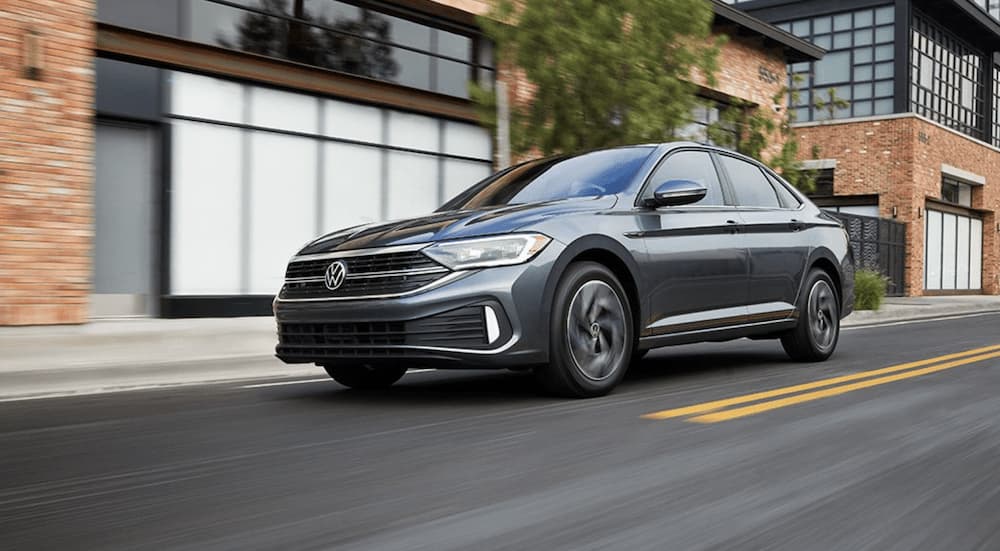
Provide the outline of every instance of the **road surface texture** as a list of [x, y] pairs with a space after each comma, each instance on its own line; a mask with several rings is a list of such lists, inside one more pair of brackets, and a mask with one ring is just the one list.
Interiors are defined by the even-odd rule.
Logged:
[[757, 550], [1000, 550], [1000, 314], [844, 331], [836, 357], [821, 365], [789, 363], [775, 341], [742, 341], [674, 348], [651, 353], [612, 396], [579, 402], [538, 396], [529, 375], [504, 372], [415, 372], [388, 391], [358, 393], [321, 380], [225, 384], [0, 403], [0, 549], [380, 550]]

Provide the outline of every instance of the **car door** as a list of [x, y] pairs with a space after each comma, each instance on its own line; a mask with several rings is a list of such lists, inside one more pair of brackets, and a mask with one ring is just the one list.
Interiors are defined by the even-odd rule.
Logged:
[[755, 164], [736, 157], [719, 153], [718, 158], [735, 197], [750, 258], [750, 275], [748, 286], [750, 321], [761, 322], [788, 317], [794, 310], [798, 288], [810, 249], [805, 234], [801, 202], [782, 183]]
[[649, 293], [644, 335], [659, 335], [707, 329], [741, 323], [745, 320], [748, 295], [747, 281], [749, 266], [748, 253], [741, 234], [738, 213], [729, 199], [711, 155], [707, 150], [687, 149], [669, 153], [652, 172], [639, 196], [639, 201], [650, 197], [658, 186], [670, 180], [692, 180], [709, 189], [707, 195], [695, 204], [636, 210], [640, 231], [635, 235], [643, 240], [649, 259], [643, 265], [643, 275]]

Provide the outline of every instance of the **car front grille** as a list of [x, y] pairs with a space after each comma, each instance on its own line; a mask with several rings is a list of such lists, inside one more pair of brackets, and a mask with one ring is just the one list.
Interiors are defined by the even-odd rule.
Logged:
[[483, 306], [469, 306], [437, 315], [410, 321], [350, 321], [326, 323], [312, 322], [279, 322], [279, 343], [277, 349], [278, 356], [286, 360], [305, 359], [312, 361], [328, 358], [355, 358], [405, 356], [408, 347], [428, 347], [474, 349], [483, 349], [489, 346]]
[[[285, 284], [279, 297], [284, 300], [309, 300], [362, 298], [399, 295], [412, 292], [432, 284], [449, 274], [450, 270], [417, 251], [410, 251], [335, 258], [294, 260], [287, 266]], [[330, 265], [336, 261], [344, 262], [346, 269], [346, 276], [341, 286], [333, 291], [328, 288], [325, 279], [326, 272]]]

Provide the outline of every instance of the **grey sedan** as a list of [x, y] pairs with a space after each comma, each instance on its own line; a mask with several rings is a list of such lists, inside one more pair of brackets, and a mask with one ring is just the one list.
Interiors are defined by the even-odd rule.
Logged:
[[631, 362], [651, 349], [669, 345], [741, 338], [778, 339], [791, 358], [800, 361], [825, 361], [837, 347], [841, 320], [853, 306], [853, 261], [845, 230], [769, 168], [747, 157], [715, 147], [681, 142], [608, 149], [531, 161], [503, 170], [471, 187], [428, 216], [351, 228], [322, 236], [298, 251], [287, 267], [285, 283], [273, 305], [280, 335], [276, 355], [287, 363], [316, 363], [340, 383], [359, 389], [390, 386], [411, 367], [531, 369], [544, 388], [561, 395], [584, 397], [606, 394], [621, 380]]

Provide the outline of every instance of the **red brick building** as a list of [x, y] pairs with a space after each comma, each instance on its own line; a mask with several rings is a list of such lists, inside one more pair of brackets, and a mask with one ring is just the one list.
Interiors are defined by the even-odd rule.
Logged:
[[[1000, 7], [982, 0], [848, 0], [837, 2], [814, 0], [735, 0], [735, 5], [829, 51], [820, 62], [791, 64], [790, 71], [799, 90], [799, 102], [790, 106], [799, 122], [797, 130], [806, 164], [823, 171], [823, 183], [815, 200], [831, 209], [891, 220], [904, 225], [906, 251], [899, 290], [906, 295], [979, 293], [1000, 294], [1000, 39]], [[844, 103], [830, 107], [831, 92]], [[809, 159], [813, 146], [818, 149], [820, 159]]]
[[[480, 127], [466, 89], [469, 79], [489, 84], [498, 79], [492, 48], [477, 27], [476, 16], [489, 9], [486, 0], [382, 0], [229, 2], [222, 0], [9, 0], [0, 7], [0, 325], [74, 323], [105, 316], [201, 316], [266, 314], [283, 277], [283, 265], [295, 248], [313, 236], [340, 227], [427, 212], [493, 170], [494, 146], [490, 135]], [[716, 1], [716, 32], [732, 36], [724, 50], [718, 85], [703, 92], [716, 102], [737, 96], [772, 111], [771, 98], [784, 85], [787, 64], [815, 61], [823, 50]], [[695, 136], [719, 114], [708, 106], [694, 114], [690, 129]]]

